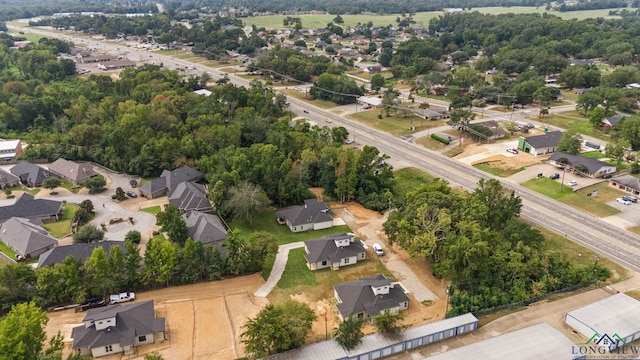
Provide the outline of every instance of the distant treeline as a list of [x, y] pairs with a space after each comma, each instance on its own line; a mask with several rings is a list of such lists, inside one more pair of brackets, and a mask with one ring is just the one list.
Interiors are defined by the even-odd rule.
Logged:
[[31, 0], [27, 2], [19, 0], [3, 0], [0, 4], [0, 21], [4, 21], [16, 19], [28, 18], [64, 12], [97, 12], [120, 13], [139, 13], [158, 12], [157, 7], [152, 0], [139, 0], [134, 3], [120, 0], [109, 1], [101, 0], [63, 0], [59, 1], [41, 0]]
[[[582, 1], [571, 5], [563, 4], [559, 7], [558, 6], [558, 11], [563, 12], [588, 10], [605, 9], [622, 8], [626, 8], [628, 2], [625, 0], [596, 0], [592, 1]], [[632, 6], [633, 7], [637, 7], [640, 2], [639, 0], [634, 0]]]
[[496, 7], [523, 6], [545, 6], [547, 1], [539, 0], [479, 0], [475, 1], [463, 0], [399, 0], [395, 1], [375, 0], [353, 0], [346, 2], [342, 0], [326, 0], [318, 1], [296, 0], [276, 0], [267, 2], [260, 0], [188, 0], [167, 2], [167, 8], [173, 10], [183, 10], [200, 9], [206, 7], [213, 9], [222, 8], [246, 8], [251, 12], [268, 12], [279, 13], [289, 11], [322, 11], [334, 14], [356, 14], [367, 12], [385, 14], [413, 13], [418, 12], [437, 11], [447, 8]]

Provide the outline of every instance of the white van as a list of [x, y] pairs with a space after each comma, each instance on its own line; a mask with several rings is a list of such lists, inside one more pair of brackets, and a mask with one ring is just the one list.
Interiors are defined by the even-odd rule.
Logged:
[[374, 243], [372, 246], [376, 255], [380, 256], [384, 255], [384, 253], [381, 247], [378, 243]]

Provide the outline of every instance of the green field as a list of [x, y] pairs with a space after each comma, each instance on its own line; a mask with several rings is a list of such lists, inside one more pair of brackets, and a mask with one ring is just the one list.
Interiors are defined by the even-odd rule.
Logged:
[[236, 230], [240, 230], [240, 238], [247, 238], [252, 232], [263, 231], [273, 234], [276, 238], [279, 245], [318, 238], [329, 235], [347, 232], [351, 232], [351, 229], [345, 225], [332, 227], [327, 229], [294, 233], [285, 225], [278, 224], [275, 213], [270, 210], [259, 217], [250, 225], [238, 220], [229, 221], [229, 228]]
[[403, 195], [410, 191], [415, 190], [429, 180], [434, 178], [433, 176], [419, 169], [415, 168], [405, 168], [394, 172], [395, 180], [394, 193], [399, 195]]
[[490, 161], [488, 162], [479, 163], [472, 166], [476, 168], [488, 173], [501, 177], [507, 177], [524, 170], [524, 167], [516, 168], [509, 167], [505, 165], [502, 161]]
[[[541, 14], [548, 13], [563, 19], [576, 19], [581, 20], [589, 18], [621, 18], [618, 16], [608, 16], [610, 9], [589, 10], [570, 12], [547, 11], [542, 7], [487, 7], [485, 8], [473, 8], [472, 11], [478, 11], [482, 13], [495, 15], [512, 13], [517, 14], [527, 14], [536, 13]], [[396, 19], [399, 14], [382, 15], [376, 14], [368, 14], [364, 15], [341, 15], [344, 21], [344, 26], [356, 26], [358, 23], [365, 24], [371, 21], [376, 26], [396, 25]], [[284, 28], [283, 21], [287, 16], [283, 15], [272, 15], [266, 16], [249, 17], [244, 20], [245, 25], [256, 25], [258, 28], [263, 27], [267, 29]], [[332, 22], [336, 15], [323, 14], [321, 15], [300, 15], [292, 16], [301, 18], [303, 27], [314, 29], [325, 27], [327, 23]], [[422, 12], [416, 13], [413, 17], [417, 25], [428, 26], [430, 20], [444, 14], [441, 10], [436, 12]]]
[[555, 114], [551, 116], [540, 118], [535, 117], [533, 119], [547, 125], [558, 127], [567, 130], [571, 130], [584, 135], [594, 137], [602, 140], [609, 141], [611, 136], [600, 132], [594, 131], [592, 124], [577, 111], [572, 111], [570, 112], [566, 112], [559, 114]]
[[[589, 213], [595, 216], [602, 217], [613, 215], [619, 213], [619, 210], [606, 204], [606, 202], [611, 201], [620, 196], [620, 192], [612, 188], [608, 187], [606, 182], [601, 183], [581, 189], [576, 191], [565, 183], [563, 187], [560, 181], [555, 181], [545, 177], [537, 179], [532, 179], [522, 183], [521, 185], [538, 192], [551, 198], [562, 202], [575, 208]], [[586, 196], [594, 190], [599, 190], [596, 197]]]
[[158, 214], [161, 210], [161, 207], [159, 206], [153, 206], [151, 207], [140, 209], [140, 211], [146, 212], [151, 214], [154, 215]]
[[434, 121], [430, 120], [424, 120], [423, 118], [413, 115], [407, 115], [406, 117], [398, 116], [392, 113], [392, 116], [388, 117], [384, 114], [381, 119], [378, 118], [380, 110], [372, 109], [373, 110], [362, 111], [346, 116], [350, 119], [366, 124], [379, 130], [387, 132], [396, 136], [403, 136], [412, 134], [419, 131], [425, 130], [429, 128], [441, 126], [446, 122], [443, 120]]
[[[353, 265], [341, 267], [339, 271], [334, 271], [329, 268], [320, 270], [312, 271], [307, 268], [304, 256], [305, 252], [304, 248], [290, 250], [289, 254], [288, 261], [281, 279], [268, 297], [271, 303], [281, 303], [291, 298], [291, 295], [299, 294], [303, 294], [311, 301], [333, 297], [333, 285], [355, 280], [361, 277], [381, 273], [388, 278], [394, 279], [393, 275], [386, 269], [379, 259], [372, 257]], [[371, 256], [371, 252], [367, 255]]]
[[63, 206], [64, 212], [62, 218], [55, 222], [41, 225], [49, 232], [52, 237], [59, 239], [70, 233], [71, 233], [71, 224], [76, 212], [79, 208], [79, 206], [74, 204], [65, 204]]

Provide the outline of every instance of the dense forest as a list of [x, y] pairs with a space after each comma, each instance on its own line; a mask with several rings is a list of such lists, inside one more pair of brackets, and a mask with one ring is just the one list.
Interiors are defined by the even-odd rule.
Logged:
[[146, 0], [141, 0], [134, 2], [117, 0], [113, 1], [97, 0], [64, 0], [60, 1], [44, 0], [32, 0], [27, 2], [16, 0], [3, 0], [0, 4], [0, 21], [28, 18], [44, 15], [53, 15], [54, 13], [69, 12], [91, 12], [128, 13], [154, 13], [158, 11], [154, 1]]
[[571, 286], [609, 278], [609, 270], [602, 267], [572, 265], [563, 254], [546, 249], [543, 234], [519, 218], [522, 200], [511, 192], [506, 192], [496, 180], [482, 181], [473, 193], [462, 195], [449, 187], [447, 183], [439, 179], [434, 179], [408, 194], [405, 203], [390, 214], [384, 228], [391, 243], [397, 243], [414, 256], [424, 258], [431, 262], [434, 275], [451, 279], [449, 316], [520, 302]]

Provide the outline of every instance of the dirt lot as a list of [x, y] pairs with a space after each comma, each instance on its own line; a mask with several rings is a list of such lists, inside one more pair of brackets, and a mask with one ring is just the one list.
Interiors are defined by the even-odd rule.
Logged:
[[506, 152], [506, 148], [511, 147], [515, 148], [517, 145], [517, 140], [515, 143], [511, 142], [487, 144], [470, 144], [464, 148], [463, 152], [454, 158], [473, 165], [484, 162], [498, 162], [506, 167], [513, 168], [517, 168], [540, 163], [543, 157], [535, 157], [521, 151], [517, 154], [511, 154]]
[[[137, 294], [137, 301], [154, 300], [158, 317], [166, 317], [167, 329], [165, 343], [141, 346], [135, 356], [123, 356], [119, 354], [105, 357], [106, 360], [127, 359], [140, 359], [146, 354], [157, 350], [166, 359], [178, 360], [183, 359], [235, 359], [245, 354], [239, 340], [239, 334], [247, 319], [253, 317], [269, 302], [264, 298], [256, 298], [252, 295], [264, 282], [260, 274], [230, 279], [146, 292]], [[46, 328], [47, 336], [52, 337], [59, 329], [65, 336], [65, 358], [71, 351], [71, 334], [72, 328], [82, 323], [85, 313], [76, 313], [72, 309], [48, 314], [50, 320]]]

